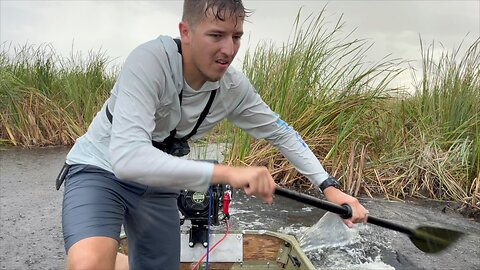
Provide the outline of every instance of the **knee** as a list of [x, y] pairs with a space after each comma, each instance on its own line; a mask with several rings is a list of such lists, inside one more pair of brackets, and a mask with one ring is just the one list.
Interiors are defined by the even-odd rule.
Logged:
[[114, 246], [110, 243], [98, 243], [98, 241], [88, 241], [88, 239], [83, 240], [75, 244], [69, 249], [67, 257], [67, 269], [71, 270], [106, 269], [115, 269], [116, 251], [116, 246]]
[[82, 254], [77, 254], [73, 255], [69, 254], [67, 260], [67, 270], [83, 270], [104, 269], [114, 269], [114, 263], [108, 263], [103, 259], [99, 256], [95, 254], [82, 252]]

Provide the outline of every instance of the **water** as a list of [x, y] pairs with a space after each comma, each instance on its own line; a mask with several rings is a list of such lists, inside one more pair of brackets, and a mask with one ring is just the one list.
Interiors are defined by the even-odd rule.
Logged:
[[[335, 215], [280, 197], [276, 197], [273, 204], [269, 205], [256, 198], [246, 196], [242, 191], [235, 190], [231, 205], [231, 230], [252, 229], [278, 231], [294, 235], [301, 243], [312, 263], [319, 269], [472, 269], [480, 269], [480, 223], [467, 219], [451, 210], [455, 205], [443, 202], [421, 201], [397, 202], [378, 199], [360, 198], [361, 202], [369, 209], [371, 215], [387, 219], [414, 228], [420, 225], [431, 225], [463, 231], [467, 234], [448, 250], [439, 254], [426, 254], [418, 250], [405, 235], [372, 225], [357, 225], [352, 229], [346, 228]], [[65, 269], [65, 255], [61, 230], [61, 204], [62, 192], [54, 189], [54, 180], [65, 158], [68, 148], [48, 148], [44, 149], [13, 149], [0, 151], [0, 269]]]
[[368, 236], [372, 233], [368, 225], [357, 224], [352, 228], [348, 228], [336, 214], [326, 213], [317, 223], [312, 226], [299, 231], [295, 235], [298, 240], [300, 245], [315, 266], [319, 269], [396, 269], [382, 261], [382, 254], [388, 250], [394, 252], [386, 239], [381, 239], [384, 241], [375, 241], [375, 245], [372, 246]]
[[454, 229], [469, 233], [450, 248], [439, 254], [426, 254], [417, 249], [406, 235], [370, 224], [355, 224], [352, 229], [346, 227], [338, 216], [282, 197], [276, 197], [272, 205], [265, 204], [258, 199], [246, 196], [240, 191], [235, 191], [231, 206], [231, 222], [233, 228], [258, 229], [266, 229], [294, 235], [305, 252], [317, 269], [365, 269], [369, 270], [384, 269], [410, 270], [415, 269], [480, 269], [480, 227], [478, 222], [468, 220], [453, 212], [449, 212], [448, 204], [444, 203], [423, 201], [406, 203], [374, 199], [360, 198], [361, 203], [369, 209], [372, 216], [381, 217], [412, 228], [422, 225], [428, 225]]
[[326, 213], [317, 223], [301, 232], [297, 234], [297, 238], [302, 248], [305, 252], [324, 249], [325, 248], [332, 248], [351, 245], [360, 241], [360, 235], [358, 225], [351, 229], [346, 226], [338, 215], [330, 213]]
[[295, 236], [301, 247], [317, 269], [395, 269], [393, 265], [399, 263], [391, 257], [395, 252], [386, 237], [382, 234], [372, 233], [371, 225], [356, 224], [350, 230], [337, 215], [310, 207], [305, 207], [301, 204], [296, 202], [290, 202], [283, 198], [276, 198], [274, 205], [267, 205], [254, 198], [249, 198], [237, 191], [234, 197], [231, 212], [234, 226], [238, 228], [255, 229], [267, 229], [277, 231]]

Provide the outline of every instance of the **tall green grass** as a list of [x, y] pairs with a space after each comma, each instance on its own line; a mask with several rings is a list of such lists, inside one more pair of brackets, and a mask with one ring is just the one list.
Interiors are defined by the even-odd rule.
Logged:
[[434, 43], [426, 48], [421, 41], [421, 47], [423, 66], [422, 72], [423, 76], [414, 96], [404, 101], [402, 112], [414, 127], [407, 129], [412, 135], [411, 146], [417, 145], [412, 151], [417, 158], [421, 158], [417, 165], [422, 173], [419, 177], [423, 188], [432, 196], [442, 199], [448, 199], [453, 198], [457, 200], [461, 198], [470, 197], [476, 204], [480, 198], [471, 196], [479, 193], [480, 151], [479, 136], [480, 112], [480, 39], [476, 39], [467, 49], [463, 55], [459, 55], [460, 47], [450, 52], [444, 52], [438, 57], [434, 56]]
[[23, 146], [44, 145], [71, 144], [80, 135], [84, 132], [102, 103], [108, 96], [109, 92], [113, 85], [116, 76], [114, 71], [107, 72], [108, 58], [101, 52], [91, 52], [86, 56], [72, 53], [68, 58], [62, 57], [57, 54], [52, 46], [44, 44], [38, 46], [28, 45], [12, 47], [12, 44], [4, 43], [0, 54], [0, 101], [1, 141]]
[[[281, 117], [298, 131], [329, 172], [339, 178], [347, 192], [354, 195], [369, 195], [382, 194], [388, 198], [400, 198], [412, 197], [459, 201], [480, 209], [480, 112], [480, 64], [479, 39], [470, 44], [465, 53], [460, 53], [460, 47], [451, 52], [446, 51], [438, 57], [434, 53], [434, 44], [426, 46], [420, 41], [420, 51], [423, 66], [421, 78], [414, 78], [417, 85], [414, 93], [392, 88], [390, 82], [405, 70], [405, 62], [400, 59], [383, 58], [374, 63], [366, 61], [371, 45], [367, 41], [352, 38], [350, 33], [345, 33], [342, 17], [332, 23], [325, 22], [324, 9], [316, 16], [297, 16], [289, 41], [281, 45], [262, 43], [245, 55], [243, 69], [263, 98]], [[0, 57], [0, 143], [22, 146], [71, 145], [77, 137], [83, 134], [97, 111], [108, 96], [117, 75], [117, 70], [108, 68], [110, 60], [103, 52], [89, 52], [87, 56], [73, 53], [68, 58], [60, 57], [50, 45], [14, 47], [3, 43]], [[270, 168], [276, 181], [282, 185], [311, 186], [304, 177], [298, 174], [290, 163], [264, 141], [254, 139], [223, 121], [205, 142], [223, 142], [228, 146], [227, 163], [264, 165]]]

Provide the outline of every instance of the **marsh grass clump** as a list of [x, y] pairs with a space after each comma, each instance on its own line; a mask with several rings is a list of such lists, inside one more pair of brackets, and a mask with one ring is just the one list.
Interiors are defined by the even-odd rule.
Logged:
[[445, 200], [465, 201], [480, 208], [480, 142], [479, 138], [480, 132], [480, 39], [477, 39], [468, 47], [463, 55], [459, 54], [461, 46], [451, 52], [443, 52], [436, 58], [434, 54], [434, 43], [426, 48], [421, 41], [422, 60], [423, 66], [421, 79], [418, 83], [417, 90], [413, 96], [403, 100], [401, 114], [409, 123], [404, 132], [408, 132], [411, 136], [408, 142], [410, 153], [417, 162], [406, 171], [415, 179], [423, 194], [427, 193], [429, 197]]
[[66, 145], [70, 144], [85, 131], [99, 107], [106, 98], [114, 82], [115, 74], [107, 72], [108, 58], [100, 52], [90, 52], [87, 58], [78, 53], [67, 58], [59, 56], [51, 46], [47, 44], [36, 46], [15, 46], [11, 54], [12, 44], [3, 43], [0, 55], [0, 112], [1, 125], [0, 132], [2, 142], [17, 145], [27, 146], [42, 145]]

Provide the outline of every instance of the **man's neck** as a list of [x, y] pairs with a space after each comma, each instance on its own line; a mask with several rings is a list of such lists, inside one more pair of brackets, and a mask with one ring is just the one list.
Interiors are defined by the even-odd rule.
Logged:
[[205, 79], [200, 77], [198, 73], [195, 69], [193, 64], [190, 59], [190, 55], [188, 49], [187, 49], [183, 51], [182, 57], [183, 75], [185, 80], [190, 87], [194, 90], [199, 90], [203, 85], [206, 82]]

